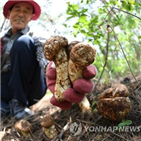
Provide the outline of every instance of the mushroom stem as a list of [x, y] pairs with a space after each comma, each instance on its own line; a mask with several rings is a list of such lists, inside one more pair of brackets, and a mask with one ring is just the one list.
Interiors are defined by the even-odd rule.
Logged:
[[30, 132], [28, 133], [22, 132], [21, 130], [21, 134], [26, 138], [30, 138], [31, 136]]
[[56, 81], [55, 87], [55, 91], [54, 95], [56, 100], [59, 102], [61, 102], [65, 100], [64, 97], [64, 95], [63, 95], [66, 89], [70, 88], [71, 87], [71, 83], [68, 75], [68, 61], [67, 54], [65, 50], [65, 48], [61, 48], [56, 55], [54, 63], [55, 63], [57, 76]]
[[80, 78], [83, 78], [82, 74], [84, 67], [81, 66], [76, 64], [71, 60], [69, 60], [69, 75], [72, 83], [76, 80]]
[[42, 128], [46, 136], [50, 139], [52, 139], [57, 136], [58, 133], [56, 127], [55, 127], [53, 118], [49, 115], [45, 115], [40, 117], [41, 123]]
[[52, 139], [57, 136], [58, 133], [56, 129], [55, 125], [51, 125], [53, 126], [47, 128], [43, 127], [43, 130], [46, 135], [49, 139]]
[[90, 114], [91, 110], [90, 103], [86, 96], [85, 96], [81, 102], [79, 103], [79, 107], [80, 107], [83, 113], [89, 112]]

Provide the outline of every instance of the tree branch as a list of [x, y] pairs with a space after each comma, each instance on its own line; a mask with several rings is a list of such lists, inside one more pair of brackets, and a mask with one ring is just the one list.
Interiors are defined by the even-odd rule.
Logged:
[[120, 11], [130, 15], [135, 17], [139, 19], [140, 21], [141, 19], [141, 18], [133, 14], [123, 10], [119, 9], [115, 7], [112, 7], [112, 8]]
[[108, 57], [109, 45], [109, 32], [107, 30], [107, 38], [106, 51], [105, 62], [103, 68], [103, 69], [97, 82], [94, 88], [95, 89], [99, 83], [105, 70], [105, 68], [107, 64]]
[[131, 68], [130, 63], [129, 63], [125, 53], [121, 44], [113, 28], [111, 27], [113, 34], [114, 32], [114, 37], [117, 41], [120, 47], [126, 61], [130, 71], [133, 77], [137, 83], [138, 83], [138, 82]]

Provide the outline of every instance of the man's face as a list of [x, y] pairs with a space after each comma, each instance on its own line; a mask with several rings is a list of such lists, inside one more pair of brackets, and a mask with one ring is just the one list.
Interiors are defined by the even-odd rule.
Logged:
[[32, 5], [31, 5], [28, 3], [24, 2], [20, 2], [20, 3], [15, 4], [12, 9], [13, 10], [9, 11], [9, 17], [10, 23], [12, 27], [12, 32], [13, 34], [20, 30], [24, 29], [32, 18], [34, 14], [33, 13], [33, 9]]

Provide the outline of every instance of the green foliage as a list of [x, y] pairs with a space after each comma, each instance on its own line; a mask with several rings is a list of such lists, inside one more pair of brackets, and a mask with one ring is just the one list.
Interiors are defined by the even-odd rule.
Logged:
[[[95, 64], [99, 72], [101, 72], [103, 68], [103, 64], [105, 63], [106, 53], [106, 48], [107, 42], [109, 43], [108, 48], [108, 56], [106, 68], [106, 72], [103, 77], [103, 79], [109, 77], [109, 72], [113, 74], [111, 75], [115, 78], [121, 77], [131, 73], [131, 70], [134, 74], [138, 74], [141, 70], [141, 46], [140, 48], [141, 42], [141, 30], [140, 32], [141, 27], [139, 15], [141, 15], [141, 3], [137, 2], [134, 0], [112, 0], [101, 2], [100, 6], [95, 9], [91, 8], [95, 5], [96, 1], [90, 1], [92, 0], [87, 1], [81, 0], [81, 3], [75, 4], [68, 3], [67, 13], [68, 15], [68, 21], [75, 18], [76, 22], [72, 25], [73, 29], [72, 35], [76, 36], [82, 34], [86, 38], [84, 39], [86, 42], [90, 42], [96, 47], [97, 51], [97, 56], [96, 60], [94, 64]], [[109, 32], [110, 38], [108, 42], [107, 38], [107, 33]], [[99, 77], [100, 73], [96, 76]], [[124, 52], [126, 56], [125, 59]], [[98, 13], [94, 12], [97, 11]]]
[[130, 120], [121, 120], [123, 121], [119, 123], [118, 126], [118, 127], [127, 126], [132, 124], [132, 121]]
[[123, 121], [119, 123], [117, 127], [117, 130], [121, 130], [119, 129], [125, 126], [128, 126], [132, 124], [132, 121], [130, 120], [121, 120]]
[[91, 106], [91, 111], [94, 112], [94, 110], [95, 110], [97, 105], [97, 101], [95, 100], [94, 100]]

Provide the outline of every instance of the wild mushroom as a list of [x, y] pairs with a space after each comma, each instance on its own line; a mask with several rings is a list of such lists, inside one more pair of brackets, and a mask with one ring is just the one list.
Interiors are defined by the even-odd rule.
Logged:
[[[82, 74], [83, 70], [89, 65], [94, 62], [96, 53], [96, 51], [94, 47], [87, 44], [76, 41], [68, 45], [68, 40], [64, 37], [59, 36], [55, 36], [53, 37], [52, 37], [46, 41], [43, 47], [44, 54], [46, 58], [47, 59], [54, 62], [56, 67], [56, 72], [52, 69], [53, 73], [55, 72], [56, 74], [56, 79], [55, 88], [56, 89], [51, 91], [54, 92], [54, 96], [51, 100], [51, 103], [61, 108], [66, 109], [70, 108], [72, 106], [71, 102], [74, 102], [79, 103], [81, 100], [83, 104], [83, 102], [87, 100], [82, 101], [84, 96], [80, 94], [85, 94], [93, 90], [93, 82], [87, 79], [84, 80], [86, 73]], [[77, 97], [78, 98], [74, 97], [77, 95], [73, 95], [73, 93], [77, 93], [81, 96], [79, 98]], [[86, 78], [92, 77], [91, 78], [95, 75], [95, 71], [94, 74], [92, 71], [92, 75]], [[71, 88], [71, 84], [73, 87], [77, 92], [73, 92], [75, 91]], [[64, 107], [62, 106], [67, 105]], [[82, 85], [79, 84], [81, 83]]]
[[31, 136], [31, 132], [32, 128], [31, 124], [27, 121], [23, 119], [22, 119], [18, 121], [17, 121], [14, 126], [16, 130], [22, 134], [25, 138], [30, 138]]
[[73, 84], [74, 88], [75, 86], [75, 82], [77, 86], [77, 82], [74, 81], [77, 81], [79, 79], [83, 78], [83, 72], [82, 74], [84, 68], [89, 65], [93, 63], [95, 59], [96, 53], [96, 49], [92, 46], [88, 45], [90, 44], [81, 43], [77, 43], [74, 47], [73, 46], [70, 52], [69, 65], [69, 75], [70, 79]]
[[114, 84], [113, 86], [107, 89], [102, 93], [99, 95], [99, 99], [107, 98], [122, 97], [128, 97], [130, 94], [128, 88], [123, 84]]
[[103, 118], [105, 118], [115, 121], [119, 121], [126, 117], [129, 113], [131, 110], [131, 103], [129, 97], [128, 97], [130, 94], [127, 87], [125, 85], [121, 84], [114, 84], [112, 87], [106, 90], [101, 94], [100, 94], [98, 98], [99, 100], [97, 104], [98, 111], [105, 117]]
[[54, 95], [56, 100], [59, 102], [61, 102], [65, 100], [63, 94], [65, 90], [71, 87], [71, 83], [68, 74], [68, 59], [65, 47], [67, 47], [68, 43], [68, 41], [65, 37], [60, 36], [56, 36], [52, 37], [46, 41], [43, 47], [44, 54], [47, 60], [54, 61], [56, 68], [57, 77], [56, 80], [55, 91]]
[[57, 136], [58, 133], [57, 132], [56, 127], [55, 127], [53, 118], [49, 115], [45, 115], [40, 117], [41, 125], [43, 129], [44, 132], [49, 139], [52, 139]]
[[[70, 44], [68, 48], [69, 52], [70, 50], [69, 57], [69, 64], [68, 68], [69, 72], [69, 77], [73, 85], [73, 88], [81, 94], [81, 93], [84, 94], [88, 93], [93, 90], [93, 82], [90, 80], [88, 80], [89, 77], [89, 79], [93, 78], [96, 74], [96, 72], [91, 72], [89, 76], [85, 75], [89, 73], [86, 73], [86, 71], [83, 71], [87, 68], [85, 67], [92, 67], [88, 65], [92, 64], [95, 60], [96, 53], [96, 49], [88, 44], [83, 43], [75, 41], [76, 42], [70, 43]], [[78, 102], [81, 101], [79, 104], [79, 105], [83, 112], [91, 110], [90, 109], [90, 104], [87, 98], [85, 96], [82, 101], [81, 97], [80, 95]], [[68, 100], [69, 100], [72, 98], [71, 91], [69, 95], [69, 93], [64, 93], [64, 97]], [[87, 79], [84, 78], [86, 77]], [[88, 68], [87, 70], [89, 70]]]

